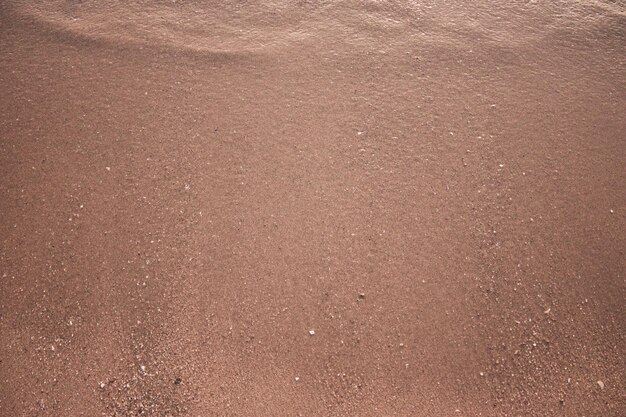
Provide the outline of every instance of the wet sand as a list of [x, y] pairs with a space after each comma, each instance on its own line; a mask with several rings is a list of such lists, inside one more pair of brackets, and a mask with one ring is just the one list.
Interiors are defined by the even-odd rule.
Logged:
[[180, 2], [16, 1], [0, 2], [0, 416], [618, 416], [626, 414], [625, 342], [626, 8], [618, 1], [386, 1]]

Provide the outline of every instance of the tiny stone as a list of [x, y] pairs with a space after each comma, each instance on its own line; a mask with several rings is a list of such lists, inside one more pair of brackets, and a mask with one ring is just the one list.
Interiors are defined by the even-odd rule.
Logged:
[[358, 294], [359, 299], [365, 299], [365, 293], [362, 293], [362, 292]]
[[310, 331], [309, 329], [309, 333], [311, 336], [315, 335], [315, 332], [312, 328]]
[[299, 381], [300, 378], [296, 376], [295, 379], [296, 382]]
[[599, 384], [600, 389], [604, 389], [604, 385], [605, 386], [603, 382], [604, 381], [599, 381], [601, 380], [597, 381], [598, 386]]

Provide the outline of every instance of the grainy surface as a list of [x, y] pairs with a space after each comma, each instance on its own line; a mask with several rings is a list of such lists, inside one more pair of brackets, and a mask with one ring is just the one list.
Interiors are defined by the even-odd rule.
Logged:
[[0, 4], [0, 416], [12, 416], [620, 416], [625, 415], [625, 302], [626, 7], [620, 1], [269, 1], [265, 2], [57, 1], [7, 1]]

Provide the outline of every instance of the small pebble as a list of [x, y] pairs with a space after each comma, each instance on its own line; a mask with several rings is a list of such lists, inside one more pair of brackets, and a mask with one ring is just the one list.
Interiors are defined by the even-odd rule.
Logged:
[[315, 332], [312, 328], [310, 331], [309, 329], [309, 333], [311, 336], [315, 335]]
[[604, 381], [599, 381], [601, 380], [597, 381], [598, 386], [599, 384], [600, 389], [604, 389], [604, 385], [605, 386], [603, 382]]

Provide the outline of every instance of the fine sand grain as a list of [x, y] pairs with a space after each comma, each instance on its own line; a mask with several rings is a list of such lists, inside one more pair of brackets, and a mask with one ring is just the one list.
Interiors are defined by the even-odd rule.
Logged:
[[0, 1], [0, 416], [625, 416], [625, 399], [626, 7], [621, 1], [564, 0], [552, 1], [164, 1]]

